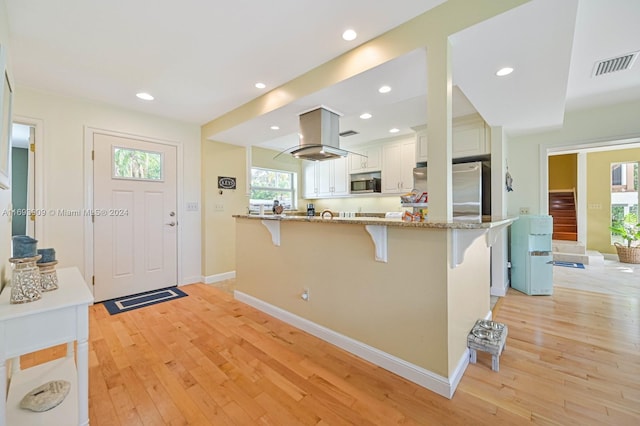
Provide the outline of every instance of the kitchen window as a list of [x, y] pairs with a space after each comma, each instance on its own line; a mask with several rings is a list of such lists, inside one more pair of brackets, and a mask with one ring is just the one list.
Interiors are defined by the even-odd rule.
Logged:
[[288, 171], [252, 167], [251, 171], [250, 198], [250, 211], [254, 212], [259, 210], [259, 205], [264, 205], [268, 212], [274, 204], [274, 200], [278, 200], [279, 204], [283, 206], [285, 210], [296, 210], [296, 191], [297, 173]]

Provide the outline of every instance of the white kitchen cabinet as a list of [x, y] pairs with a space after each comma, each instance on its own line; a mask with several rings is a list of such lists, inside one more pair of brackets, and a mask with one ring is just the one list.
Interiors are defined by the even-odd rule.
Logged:
[[[472, 114], [467, 116], [455, 118], [452, 124], [452, 158], [458, 158], [490, 154], [491, 150], [490, 145], [490, 129], [479, 114]], [[415, 162], [428, 162], [427, 145], [427, 126], [420, 126], [412, 128], [415, 132]]]
[[333, 185], [333, 169], [331, 166], [332, 160], [327, 160], [316, 163], [317, 177], [318, 196], [322, 197], [326, 197], [330, 196], [332, 191]]
[[348, 157], [338, 159], [334, 160], [331, 160], [333, 168], [333, 195], [348, 195], [350, 191], [349, 175], [348, 164]]
[[348, 195], [349, 191], [348, 184], [348, 177], [347, 158], [343, 157], [337, 159], [321, 161], [316, 163], [316, 174], [318, 193], [318, 197], [327, 198], [335, 196], [341, 196]]
[[427, 130], [426, 126], [421, 126], [412, 129], [416, 132], [415, 141], [415, 162], [426, 162], [428, 158], [427, 155]]
[[330, 198], [336, 196], [349, 195], [348, 162], [346, 157], [336, 159], [320, 161], [316, 162], [312, 161], [303, 161], [303, 196], [310, 199], [319, 198]]
[[413, 187], [413, 170], [416, 166], [415, 155], [415, 141], [411, 139], [402, 143], [401, 148], [401, 183], [400, 188], [401, 192], [410, 191]]
[[356, 173], [372, 172], [381, 170], [381, 155], [382, 149], [380, 145], [366, 145], [364, 146], [356, 148], [351, 151], [363, 155], [350, 154], [348, 155], [349, 163], [349, 173], [353, 174]]
[[[88, 400], [88, 336], [89, 330], [88, 307], [93, 301], [93, 296], [77, 268], [62, 268], [57, 271], [60, 288], [43, 294], [40, 300], [22, 304], [10, 304], [10, 288], [5, 288], [0, 298], [0, 369], [0, 377], [9, 378], [8, 393], [6, 386], [0, 386], [0, 425], [89, 425]], [[20, 401], [26, 393], [38, 386], [56, 379], [65, 380], [71, 382], [71, 389], [63, 402], [48, 411], [38, 413], [19, 408]], [[20, 355], [59, 345], [67, 342], [67, 356], [22, 370], [20, 366]], [[11, 360], [11, 375], [7, 374], [7, 360]], [[74, 352], [74, 341], [77, 347]]]
[[413, 169], [416, 165], [415, 156], [415, 142], [414, 138], [409, 138], [383, 145], [382, 150], [382, 172], [381, 176], [382, 184], [382, 193], [404, 193], [410, 191], [413, 185]]
[[473, 114], [468, 116], [460, 117], [455, 119], [453, 125], [452, 137], [453, 141], [452, 146], [452, 157], [457, 158], [490, 154], [490, 129], [479, 114]]
[[303, 175], [303, 198], [314, 199], [318, 197], [318, 187], [317, 170], [316, 166], [317, 162], [304, 160], [302, 161]]

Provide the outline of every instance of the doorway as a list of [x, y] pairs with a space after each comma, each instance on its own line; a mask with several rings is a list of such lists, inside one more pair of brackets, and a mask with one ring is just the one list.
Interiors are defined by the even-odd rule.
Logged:
[[[575, 191], [577, 226], [578, 234], [576, 244], [582, 249], [581, 254], [586, 254], [587, 246], [592, 254], [599, 257], [595, 259], [598, 263], [604, 252], [604, 258], [618, 259], [607, 247], [610, 246], [608, 228], [610, 224], [610, 210], [606, 207], [610, 204], [611, 196], [611, 172], [608, 166], [603, 169], [601, 164], [591, 164], [589, 170], [588, 163], [597, 155], [610, 155], [614, 158], [620, 157], [617, 153], [623, 150], [631, 150], [640, 148], [640, 138], [611, 140], [579, 144], [573, 143], [562, 145], [542, 145], [540, 152], [540, 162], [541, 170], [540, 191], [541, 211], [549, 213], [551, 209], [549, 200], [551, 191], [550, 176], [551, 159], [561, 156], [569, 156], [575, 158], [573, 166], [564, 168], [571, 171], [572, 178], [571, 185], [575, 185]], [[588, 229], [590, 233], [590, 238], [586, 237]], [[572, 249], [571, 254], [578, 253]], [[571, 259], [570, 261], [585, 262]], [[592, 232], [598, 228], [599, 232]], [[606, 245], [601, 243], [606, 240]], [[570, 186], [565, 182], [564, 186]]]
[[11, 172], [12, 206], [13, 214], [11, 219], [12, 227], [12, 235], [27, 235], [42, 241], [44, 229], [44, 216], [38, 214], [43, 207], [43, 186], [42, 177], [43, 173], [42, 162], [37, 160], [42, 158], [43, 147], [42, 142], [42, 124], [40, 120], [16, 117], [12, 123], [11, 150], [11, 157], [12, 165]]
[[578, 187], [577, 176], [577, 161], [578, 157], [576, 153], [569, 154], [549, 155], [548, 160], [549, 215], [553, 216], [553, 240], [578, 241], [578, 226], [577, 205], [576, 188]]
[[94, 295], [96, 302], [177, 285], [177, 229], [178, 225], [177, 208], [177, 146], [119, 135], [96, 132], [92, 134], [93, 170], [93, 204], [91, 208], [93, 227]]

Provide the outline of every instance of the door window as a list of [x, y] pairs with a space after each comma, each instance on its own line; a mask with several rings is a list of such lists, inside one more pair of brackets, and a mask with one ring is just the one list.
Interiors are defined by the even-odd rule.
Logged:
[[125, 148], [114, 146], [112, 158], [113, 160], [113, 178], [120, 179], [133, 179], [140, 180], [163, 181], [163, 157], [161, 152], [155, 152]]

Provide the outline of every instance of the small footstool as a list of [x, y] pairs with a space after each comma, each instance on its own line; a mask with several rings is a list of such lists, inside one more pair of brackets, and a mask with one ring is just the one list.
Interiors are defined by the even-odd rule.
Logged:
[[492, 371], [499, 371], [499, 358], [505, 347], [508, 330], [507, 325], [489, 320], [478, 320], [469, 334], [467, 340], [467, 344], [470, 351], [470, 363], [475, 364], [477, 359], [477, 350], [487, 352], [492, 355]]

